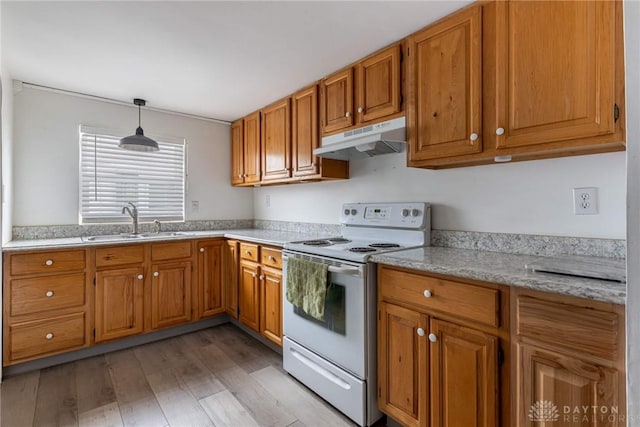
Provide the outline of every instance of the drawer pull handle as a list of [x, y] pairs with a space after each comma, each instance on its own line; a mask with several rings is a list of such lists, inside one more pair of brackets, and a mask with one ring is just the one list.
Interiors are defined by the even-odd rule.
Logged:
[[45, 293], [46, 297], [52, 297], [54, 294], [54, 292], [50, 290]]
[[45, 264], [48, 266], [52, 266], [54, 262], [52, 261], [54, 260], [49, 259], [45, 261]]
[[418, 328], [417, 330], [417, 334], [420, 336], [424, 336], [425, 335], [425, 331], [421, 328]]
[[431, 298], [432, 296], [432, 292], [429, 290], [425, 290], [423, 293], [424, 297], [427, 298]]
[[431, 333], [430, 333], [428, 337], [430, 341], [434, 343], [437, 342], [437, 336], [435, 334]]
[[205, 250], [204, 248], [200, 248], [199, 250], [202, 254]]
[[245, 252], [246, 255], [251, 255], [251, 251], [247, 250]]
[[144, 279], [143, 278], [143, 275], [141, 274], [140, 274], [136, 277], [140, 280]]
[[153, 273], [154, 278], [155, 277], [158, 277], [159, 275], [159, 271], [158, 273], [157, 271]]
[[49, 340], [53, 339], [54, 335], [52, 333], [48, 333], [45, 335], [45, 339]]
[[268, 258], [270, 261], [275, 262], [275, 257], [270, 255], [269, 254]]

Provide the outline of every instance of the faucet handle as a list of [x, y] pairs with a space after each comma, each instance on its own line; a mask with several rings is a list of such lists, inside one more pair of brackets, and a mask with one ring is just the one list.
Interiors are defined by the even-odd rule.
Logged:
[[157, 219], [152, 222], [155, 224], [156, 228], [156, 233], [160, 233], [161, 231], [161, 222]]

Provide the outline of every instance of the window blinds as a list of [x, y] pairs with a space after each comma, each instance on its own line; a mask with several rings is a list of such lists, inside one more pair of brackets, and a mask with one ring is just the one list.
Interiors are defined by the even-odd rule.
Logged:
[[140, 221], [151, 221], [157, 219], [161, 221], [184, 221], [185, 201], [185, 139], [153, 138], [158, 142], [160, 150], [156, 152], [142, 152], [125, 150], [118, 147], [120, 138], [127, 135], [120, 135], [115, 131], [80, 126], [80, 224], [131, 222], [129, 214], [122, 214], [122, 207], [128, 202], [134, 203], [138, 209]]

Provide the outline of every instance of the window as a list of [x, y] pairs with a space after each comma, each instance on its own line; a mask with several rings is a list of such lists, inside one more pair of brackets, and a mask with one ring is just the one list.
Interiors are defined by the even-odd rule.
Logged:
[[99, 129], [80, 126], [80, 200], [79, 219], [81, 224], [130, 222], [130, 217], [122, 213], [122, 207], [131, 201], [138, 207], [140, 221], [151, 221], [157, 219], [163, 221], [184, 221], [185, 201], [185, 140], [176, 138], [154, 137], [161, 150], [156, 152], [141, 152], [125, 150], [118, 147], [119, 141], [124, 135], [112, 130]]

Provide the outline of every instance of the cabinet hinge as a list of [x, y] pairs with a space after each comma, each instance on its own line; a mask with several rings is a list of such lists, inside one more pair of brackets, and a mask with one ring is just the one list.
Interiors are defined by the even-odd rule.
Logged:
[[407, 57], [410, 56], [410, 49], [411, 48], [407, 47]]
[[498, 349], [497, 358], [498, 366], [502, 366], [504, 363], [504, 352], [502, 348], [500, 346]]
[[620, 113], [618, 103], [614, 104], [614, 122], [617, 122], [619, 118]]

